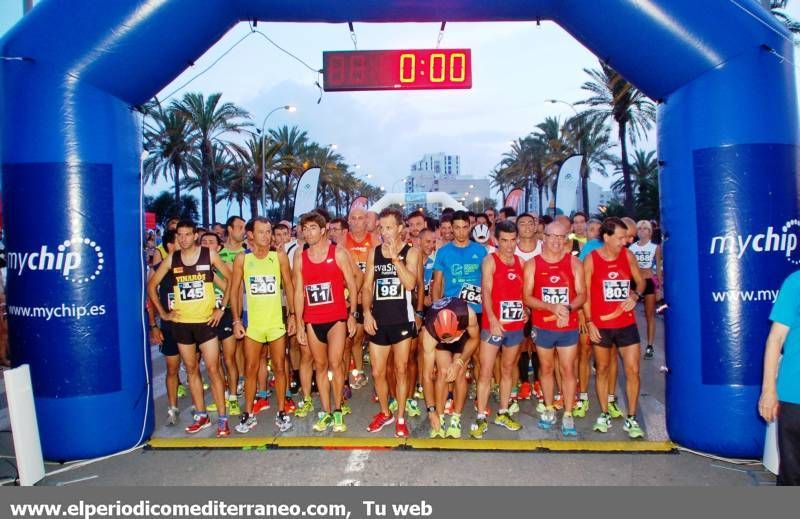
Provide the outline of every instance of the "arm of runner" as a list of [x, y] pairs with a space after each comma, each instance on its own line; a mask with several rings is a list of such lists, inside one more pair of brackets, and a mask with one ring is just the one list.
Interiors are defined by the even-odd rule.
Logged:
[[[242, 322], [242, 299], [236, 295], [232, 297], [228, 294], [226, 294], [231, 304], [231, 308], [233, 319], [233, 330], [234, 336], [238, 339], [244, 338], [245, 333], [245, 329]], [[240, 253], [234, 259], [231, 277], [231, 281], [228, 285], [226, 292], [238, 292], [242, 290], [244, 259], [244, 254]]]
[[162, 331], [156, 322], [156, 311], [153, 305], [146, 305], [148, 315], [150, 335], [150, 341], [152, 344], [161, 345], [164, 339]]
[[586, 287], [586, 280], [584, 274], [584, 268], [582, 263], [577, 258], [573, 256], [571, 264], [573, 273], [575, 297], [570, 302], [571, 311], [575, 311], [581, 309], [587, 300]]
[[630, 294], [627, 300], [621, 303], [621, 307], [623, 311], [631, 311], [640, 300], [643, 299], [643, 292], [646, 286], [640, 270], [635, 255], [629, 250], [623, 249], [626, 254], [632, 276], [635, 286], [635, 294]]
[[172, 252], [168, 256], [166, 261], [162, 261], [158, 268], [147, 284], [147, 290], [151, 303], [162, 320], [174, 320], [176, 316], [174, 312], [169, 312], [163, 308], [159, 300], [158, 293], [158, 286], [169, 271], [170, 266], [172, 263]]
[[431, 283], [430, 292], [432, 301], [436, 301], [443, 297], [443, 288], [444, 278], [443, 271], [434, 269]]
[[503, 335], [503, 328], [493, 310], [492, 289], [493, 291], [493, 279], [495, 271], [495, 263], [491, 256], [487, 256], [483, 259], [481, 268], [482, 272], [481, 291], [482, 307], [490, 326], [490, 333], [494, 336], [498, 337]]
[[356, 330], [356, 320], [354, 315], [357, 310], [358, 291], [353, 270], [353, 263], [352, 258], [346, 250], [341, 246], [336, 246], [336, 260], [339, 267], [342, 270], [348, 291], [349, 303], [349, 314], [347, 320], [348, 337], [354, 337]]
[[277, 251], [279, 263], [283, 290], [286, 296], [287, 316], [287, 335], [290, 336], [296, 333], [294, 291], [294, 283], [292, 278], [292, 274], [289, 262], [288, 256], [281, 247]]
[[367, 267], [364, 276], [363, 284], [361, 288], [362, 305], [364, 317], [364, 329], [370, 335], [374, 335], [377, 331], [377, 325], [372, 312], [372, 306], [374, 294], [374, 265], [375, 247], [368, 252]]
[[[586, 326], [590, 339], [594, 343], [598, 343], [601, 339], [599, 331], [592, 319], [591, 304], [591, 298], [587, 297], [582, 307], [584, 313]], [[583, 264], [585, 281], [587, 290], [590, 290], [591, 286], [591, 281], [593, 273], [593, 260], [591, 256], [587, 256], [587, 257]]]
[[478, 348], [480, 339], [480, 324], [477, 319], [477, 314], [469, 307], [469, 319], [466, 332], [468, 335], [464, 348], [461, 354], [455, 354], [453, 360], [446, 376], [446, 380], [450, 382], [454, 381], [466, 368], [466, 364]]
[[395, 266], [399, 278], [406, 290], [413, 291], [419, 284], [418, 274], [419, 257], [418, 248], [410, 248], [406, 257], [405, 262], [392, 257], [392, 262]]
[[303, 322], [304, 304], [305, 302], [304, 297], [302, 270], [302, 248], [298, 246], [295, 251], [293, 272], [294, 276], [294, 305], [296, 325], [296, 336], [299, 343], [304, 346], [308, 345], [305, 327], [305, 323]]
[[778, 411], [778, 401], [776, 389], [776, 383], [779, 361], [782, 349], [789, 332], [789, 327], [779, 322], [773, 322], [766, 343], [763, 373], [762, 389], [758, 405], [759, 414], [768, 422], [776, 420]]

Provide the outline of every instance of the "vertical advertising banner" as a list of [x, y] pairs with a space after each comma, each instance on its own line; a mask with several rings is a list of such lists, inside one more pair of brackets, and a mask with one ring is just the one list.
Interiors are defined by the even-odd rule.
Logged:
[[[800, 216], [793, 211], [798, 205], [798, 180], [783, 173], [797, 170], [800, 147], [781, 144], [745, 144], [698, 150], [693, 153], [697, 207], [700, 295], [700, 313], [704, 324], [702, 332], [702, 382], [711, 385], [761, 385], [764, 344], [770, 327], [769, 314], [783, 280], [800, 266]], [[669, 278], [680, 278], [680, 273], [668, 273]]]
[[302, 215], [311, 211], [315, 208], [319, 179], [321, 171], [320, 168], [313, 168], [305, 171], [299, 180], [297, 185], [295, 199], [293, 223], [298, 223]]
[[[119, 391], [121, 387], [114, 243], [112, 172], [109, 164], [82, 164], [74, 167], [59, 163], [4, 164], [3, 188], [15, 196], [7, 198], [6, 226], [7, 234], [7, 286], [10, 340], [15, 365], [30, 363], [35, 396], [57, 398], [95, 395]], [[130, 254], [139, 254], [139, 236], [129, 236]], [[46, 200], [68, 200], [66, 204], [48, 204]]]
[[524, 201], [524, 191], [520, 188], [514, 188], [506, 197], [504, 203], [504, 207], [512, 207], [519, 214], [524, 211], [522, 209]]
[[562, 164], [559, 171], [556, 192], [556, 211], [569, 216], [577, 209], [577, 189], [580, 176], [580, 168], [583, 156], [577, 155], [569, 158]]

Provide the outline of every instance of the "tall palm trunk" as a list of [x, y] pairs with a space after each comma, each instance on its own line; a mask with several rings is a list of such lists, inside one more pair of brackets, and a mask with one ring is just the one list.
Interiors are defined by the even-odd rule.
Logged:
[[254, 218], [258, 216], [258, 198], [257, 193], [255, 189], [251, 189], [249, 192], [249, 201], [251, 214], [251, 218]]
[[525, 206], [525, 211], [528, 211], [531, 188], [532, 182], [531, 175], [529, 175], [526, 180], [525, 191], [524, 190], [525, 196], [525, 203], [524, 208]]
[[538, 194], [539, 216], [543, 216], [543, 190], [544, 186], [543, 185], [539, 185], [537, 186]]
[[212, 181], [209, 186], [209, 200], [211, 207], [211, 222], [213, 223], [217, 222], [216, 215], [216, 203], [218, 187], [217, 188], [216, 182]]
[[204, 228], [208, 228], [209, 222], [209, 201], [208, 203], [209, 193], [210, 171], [212, 166], [211, 161], [211, 142], [205, 139], [202, 143], [202, 147], [201, 184], [201, 207], [202, 225]]
[[624, 186], [624, 207], [626, 215], [632, 217], [634, 213], [634, 198], [630, 168], [627, 158], [626, 127], [626, 122], [619, 122], [618, 137], [620, 142], [623, 180]]
[[175, 187], [174, 185], [175, 200], [175, 204], [177, 208], [179, 215], [182, 211], [181, 199], [180, 176], [180, 168], [174, 165], [173, 164], [174, 179]]

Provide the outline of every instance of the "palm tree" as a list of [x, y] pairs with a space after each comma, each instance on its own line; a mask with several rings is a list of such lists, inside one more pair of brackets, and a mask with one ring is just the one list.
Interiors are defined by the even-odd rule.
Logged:
[[784, 10], [787, 6], [789, 0], [760, 0], [765, 9], [769, 10], [790, 32], [796, 35], [800, 33], [800, 23], [785, 13]]
[[592, 168], [606, 176], [605, 166], [613, 163], [613, 158], [608, 151], [615, 146], [610, 141], [610, 129], [605, 123], [578, 115], [568, 120], [565, 124], [563, 132], [568, 143], [573, 153], [581, 155], [582, 159], [580, 169], [582, 206], [584, 212], [590, 214], [588, 195], [588, 183]]
[[[642, 219], [658, 219], [660, 214], [658, 176], [658, 162], [654, 151], [635, 150], [631, 164], [632, 182], [636, 195], [636, 217]], [[615, 192], [620, 192], [625, 188], [622, 179], [618, 179], [611, 186]]]
[[564, 128], [557, 117], [547, 117], [544, 121], [536, 126], [538, 131], [537, 135], [542, 144], [542, 173], [539, 179], [540, 214], [542, 214], [541, 204], [543, 187], [548, 186], [552, 195], [551, 201], [555, 200], [558, 175], [561, 165], [574, 153], [564, 134]]
[[308, 142], [308, 136], [306, 131], [302, 131], [296, 126], [290, 127], [284, 126], [280, 128], [268, 130], [271, 138], [278, 143], [277, 161], [275, 168], [280, 175], [280, 182], [276, 187], [280, 188], [276, 193], [279, 203], [279, 208], [282, 218], [289, 218], [293, 212], [293, 205], [290, 207], [290, 199], [297, 181], [302, 173], [310, 167], [310, 163], [304, 156], [306, 146]]
[[590, 77], [589, 81], [584, 82], [581, 88], [589, 93], [590, 97], [578, 103], [589, 107], [581, 114], [585, 117], [606, 123], [612, 120], [617, 124], [618, 138], [620, 144], [621, 168], [624, 185], [624, 203], [626, 212], [632, 216], [634, 209], [634, 202], [630, 168], [627, 157], [627, 146], [630, 129], [630, 139], [633, 144], [652, 127], [656, 119], [656, 109], [654, 103], [646, 97], [643, 93], [628, 82], [618, 73], [601, 61], [601, 69], [583, 69]]
[[174, 198], [176, 206], [180, 208], [181, 188], [181, 174], [185, 177], [188, 173], [192, 155], [197, 139], [191, 128], [188, 120], [183, 113], [170, 108], [164, 111], [160, 105], [152, 105], [145, 108], [144, 143], [144, 148], [149, 154], [143, 164], [143, 182], [150, 181], [155, 184], [159, 177], [174, 181]]
[[186, 93], [181, 101], [173, 101], [172, 108], [182, 113], [189, 119], [191, 128], [197, 133], [200, 161], [198, 175], [200, 180], [202, 217], [203, 226], [207, 228], [209, 221], [209, 183], [214, 170], [214, 143], [227, 143], [222, 137], [228, 132], [239, 133], [252, 124], [243, 119], [249, 119], [249, 113], [243, 109], [230, 102], [220, 103], [221, 93], [212, 93], [206, 100], [202, 93]]

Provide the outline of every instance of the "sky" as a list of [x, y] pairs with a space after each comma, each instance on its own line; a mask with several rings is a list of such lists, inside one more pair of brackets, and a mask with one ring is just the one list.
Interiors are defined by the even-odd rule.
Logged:
[[[217, 64], [171, 98], [176, 99], [188, 91], [223, 92], [222, 100], [233, 102], [249, 111], [258, 127], [267, 113], [277, 106], [296, 105], [294, 114], [281, 110], [271, 115], [267, 126], [296, 125], [307, 131], [310, 138], [322, 145], [337, 144], [337, 150], [350, 165], [358, 165], [357, 175], [389, 190], [400, 188], [399, 180], [409, 174], [409, 166], [427, 153], [444, 152], [461, 156], [462, 175], [486, 178], [508, 149], [510, 141], [528, 134], [549, 115], [564, 119], [574, 114], [570, 105], [545, 103], [553, 98], [573, 103], [588, 96], [579, 87], [588, 78], [583, 68], [599, 68], [597, 58], [553, 22], [510, 22], [502, 23], [447, 23], [441, 48], [472, 48], [473, 86], [472, 90], [326, 93], [318, 105], [320, 92], [314, 84], [318, 76], [259, 36], [253, 34], [231, 50], [232, 45], [250, 31], [247, 23], [237, 25], [158, 95], [160, 100], [229, 51]], [[258, 29], [313, 68], [320, 69], [324, 50], [350, 50], [354, 49], [347, 24], [292, 24], [258, 23]], [[434, 48], [437, 42], [440, 24], [355, 24], [358, 49]], [[0, 0], [0, 35], [21, 15], [22, 0]], [[145, 193], [153, 195], [171, 187], [164, 181], [145, 187]], [[656, 147], [655, 128], [638, 147], [650, 150]], [[789, 14], [800, 19], [800, 0], [790, 3]], [[218, 217], [226, 215], [229, 207], [225, 203], [218, 204]], [[606, 187], [613, 181], [594, 176], [593, 180]]]

